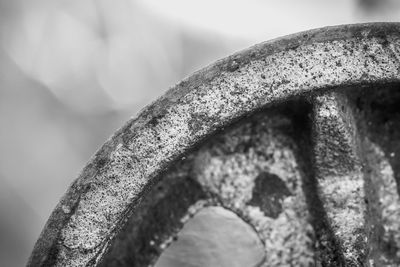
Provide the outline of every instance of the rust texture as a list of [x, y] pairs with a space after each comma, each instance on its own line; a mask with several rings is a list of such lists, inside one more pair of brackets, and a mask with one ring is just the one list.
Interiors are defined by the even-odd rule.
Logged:
[[322, 96], [317, 96], [314, 101], [314, 133], [315, 167], [318, 180], [320, 196], [324, 205], [324, 209], [331, 224], [332, 229], [343, 253], [344, 261], [350, 266], [356, 266], [360, 262], [365, 262], [365, 258], [367, 254], [367, 236], [365, 226], [365, 217], [366, 207], [365, 203], [364, 180], [360, 158], [359, 143], [355, 120], [351, 105], [345, 95], [335, 92], [333, 93], [328, 93]]
[[[379, 23], [330, 27], [301, 33], [260, 44], [226, 58], [198, 72], [174, 86], [162, 97], [146, 108], [113, 135], [93, 157], [68, 190], [51, 215], [32, 253], [28, 266], [97, 266], [113, 240], [130, 216], [134, 217], [140, 201], [163, 176], [164, 171], [217, 131], [239, 119], [252, 114], [257, 110], [284, 102], [296, 96], [304, 96], [308, 93], [319, 93], [339, 87], [346, 89], [400, 82], [400, 23]], [[224, 163], [233, 165], [239, 162], [250, 162], [263, 172], [248, 170], [249, 176], [233, 192], [226, 188], [220, 174], [224, 168], [216, 152], [206, 150], [196, 164], [205, 164], [202, 172], [196, 172], [195, 179], [201, 186], [210, 192], [218, 195], [222, 204], [240, 213], [258, 195], [252, 191], [257, 178], [277, 176], [273, 182], [282, 189], [278, 198], [282, 199], [279, 205], [266, 199], [257, 199], [264, 204], [259, 210], [250, 210], [243, 215], [249, 222], [259, 228], [260, 239], [265, 240], [266, 247], [281, 249], [273, 242], [280, 242], [280, 236], [269, 238], [274, 230], [264, 228], [264, 219], [253, 219], [253, 215], [260, 218], [269, 212], [279, 219], [279, 210], [294, 210], [283, 214], [292, 229], [300, 229], [292, 244], [311, 242], [308, 233], [312, 231], [307, 222], [308, 213], [301, 201], [293, 199], [304, 199], [301, 182], [295, 187], [293, 181], [301, 181], [301, 171], [297, 170], [294, 152], [286, 152], [287, 146], [295, 147], [276, 138], [277, 150], [282, 154], [277, 156], [278, 167], [265, 162], [258, 162], [258, 155], [250, 152], [231, 162], [227, 159]], [[386, 167], [387, 161], [377, 160], [373, 157], [367, 159], [379, 167], [380, 183], [394, 191], [393, 179]], [[381, 204], [386, 208], [380, 216], [387, 226], [384, 230], [390, 238], [397, 229], [392, 223], [396, 215], [385, 199]], [[306, 266], [313, 257], [310, 249], [294, 253], [292, 259], [276, 259], [283, 261]], [[347, 139], [347, 128], [339, 131], [340, 139], [350, 145], [354, 140]], [[344, 260], [353, 251], [338, 251]], [[385, 190], [375, 189], [377, 198], [382, 198]], [[353, 164], [354, 157], [349, 155], [346, 170]], [[382, 152], [372, 146], [373, 153], [379, 158]], [[262, 207], [272, 207], [270, 211], [262, 212]], [[397, 257], [396, 245], [391, 257]], [[239, 173], [243, 168], [231, 168]], [[333, 236], [338, 237], [333, 226]], [[339, 245], [348, 242], [338, 240]], [[325, 218], [331, 224], [329, 217], [329, 213]], [[187, 203], [196, 201], [190, 198]], [[325, 172], [329, 168], [321, 167]], [[215, 187], [217, 181], [221, 186]]]
[[[184, 160], [174, 165], [151, 192], [145, 196], [143, 203], [139, 204], [136, 213], [113, 245], [113, 250], [105, 257], [104, 266], [125, 266], [137, 264], [141, 266], [147, 266], [153, 264], [163, 250], [172, 243], [177, 233], [192, 216], [211, 206], [219, 206], [232, 211], [249, 224], [259, 238], [266, 255], [258, 266], [278, 266], [285, 265], [308, 266], [314, 262], [314, 236], [313, 229], [309, 221], [309, 214], [302, 187], [303, 173], [297, 159], [299, 150], [294, 139], [294, 110], [279, 110], [273, 109], [259, 112], [251, 117], [243, 119], [210, 138], [198, 148], [188, 154]], [[186, 214], [168, 215], [158, 223], [154, 223], [142, 214], [163, 212], [161, 207], [149, 207], [147, 203], [159, 203], [177, 210], [186, 210]], [[164, 235], [150, 229], [148, 225], [166, 226], [175, 221], [180, 221], [170, 230], [164, 230]], [[151, 243], [156, 255], [144, 254], [149, 259], [145, 262], [140, 261], [144, 253], [144, 242]], [[197, 195], [201, 197], [191, 207], [184, 209], [178, 207], [184, 205], [183, 200]], [[158, 200], [161, 191], [166, 195], [175, 196], [176, 189], [171, 191], [174, 187], [180, 190], [181, 201], [177, 196], [172, 204], [165, 196]], [[143, 242], [137, 230], [139, 224], [148, 227], [146, 233], [148, 237]], [[200, 191], [193, 188], [179, 188], [176, 181], [197, 185]], [[300, 105], [295, 105], [301, 109], [305, 109]]]

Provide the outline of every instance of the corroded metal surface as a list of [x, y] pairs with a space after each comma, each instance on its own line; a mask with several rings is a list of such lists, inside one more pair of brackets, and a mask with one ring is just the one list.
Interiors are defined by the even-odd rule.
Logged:
[[348, 264], [363, 262], [367, 251], [367, 236], [364, 223], [366, 212], [363, 172], [359, 153], [359, 148], [356, 125], [352, 107], [345, 95], [336, 92], [317, 96], [314, 100], [314, 134], [315, 166], [321, 200], [324, 204], [324, 209], [330, 222], [337, 239], [341, 241], [339, 246], [343, 252], [343, 257]]
[[[382, 120], [376, 110], [363, 104], [359, 97], [365, 91], [374, 92], [388, 84], [400, 83], [400, 24], [384, 23], [343, 26], [319, 29], [282, 38], [261, 44], [217, 62], [182, 81], [120, 129], [94, 156], [71, 186], [50, 217], [34, 249], [28, 265], [33, 266], [94, 266], [99, 264], [111, 242], [128, 220], [134, 221], [130, 230], [137, 233], [147, 219], [155, 218], [148, 210], [158, 210], [164, 200], [177, 198], [182, 195], [184, 201], [175, 207], [170, 220], [166, 220], [162, 229], [148, 229], [149, 235], [142, 240], [154, 238], [151, 234], [158, 232], [157, 249], [148, 248], [149, 253], [140, 262], [137, 255], [130, 259], [139, 266], [152, 264], [162, 250], [161, 246], [176, 230], [181, 228], [187, 210], [201, 199], [210, 205], [221, 205], [234, 211], [255, 227], [266, 249], [265, 266], [307, 266], [315, 264], [326, 266], [361, 266], [365, 263], [378, 266], [399, 263], [397, 212], [398, 198], [395, 181], [397, 165], [393, 162], [388, 163], [384, 150], [389, 148], [387, 140], [381, 144], [374, 138], [378, 135], [369, 128], [369, 122], [379, 124]], [[287, 118], [283, 109], [258, 114], [256, 132], [249, 133], [253, 119], [244, 119], [215, 144], [211, 136], [239, 119], [275, 105], [288, 105], [287, 100], [295, 98], [308, 100], [308, 104], [296, 104], [298, 111], [290, 111]], [[268, 194], [276, 194], [277, 202], [262, 196], [255, 188], [268, 188], [268, 182], [278, 189]], [[175, 182], [156, 193], [151, 189], [166, 180]], [[190, 163], [164, 174], [183, 157]], [[328, 90], [342, 90], [342, 96], [319, 96]], [[305, 125], [297, 126], [299, 122], [315, 124], [308, 134]], [[183, 188], [196, 193], [188, 195], [173, 188]], [[339, 218], [346, 218], [350, 225], [345, 227]], [[280, 127], [286, 127], [291, 133], [280, 132]], [[208, 136], [212, 142], [200, 145]], [[121, 242], [121, 246], [130, 247], [129, 242]], [[248, 151], [239, 151], [247, 143]], [[146, 199], [146, 195], [155, 196], [155, 200]], [[340, 111], [342, 107], [355, 111]], [[366, 194], [368, 204], [362, 204]], [[345, 190], [339, 195], [334, 190]], [[182, 180], [175, 177], [191, 177]], [[364, 139], [370, 135], [371, 142]], [[358, 94], [347, 93], [356, 90]]]
[[290, 131], [290, 120], [286, 117], [266, 113], [262, 113], [250, 120], [242, 122], [240, 126], [228, 132], [221, 138], [215, 138], [211, 144], [203, 146], [199, 152], [195, 154], [195, 169], [193, 177], [208, 191], [218, 199], [218, 203], [238, 214], [254, 227], [265, 246], [266, 256], [263, 266], [276, 266], [280, 265], [307, 266], [314, 262], [314, 254], [312, 248], [312, 228], [309, 222], [309, 215], [302, 187], [301, 172], [298, 165], [295, 154], [296, 145], [284, 130]]

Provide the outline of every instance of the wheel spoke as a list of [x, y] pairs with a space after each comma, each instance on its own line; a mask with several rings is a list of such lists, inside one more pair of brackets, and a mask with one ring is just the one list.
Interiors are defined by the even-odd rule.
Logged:
[[346, 263], [358, 266], [359, 263], [364, 261], [367, 251], [367, 237], [364, 224], [366, 208], [365, 201], [364, 182], [362, 168], [359, 153], [356, 124], [352, 110], [347, 99], [344, 95], [337, 93], [330, 93], [316, 97], [314, 101], [314, 136], [315, 170], [318, 182], [318, 190], [331, 227], [336, 237]]

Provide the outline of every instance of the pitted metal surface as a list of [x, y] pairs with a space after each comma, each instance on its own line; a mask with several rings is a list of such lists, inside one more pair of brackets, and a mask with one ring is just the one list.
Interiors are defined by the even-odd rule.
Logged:
[[[396, 120], [397, 109], [384, 109], [387, 102], [393, 107], [400, 104], [397, 91], [400, 80], [400, 23], [378, 23], [325, 28], [297, 34], [261, 44], [217, 62], [182, 81], [120, 129], [93, 157], [56, 207], [36, 244], [28, 266], [97, 266], [103, 258], [106, 265], [123, 266], [151, 266], [171, 239], [183, 225], [189, 213], [195, 213], [204, 206], [222, 206], [233, 211], [254, 227], [265, 249], [266, 256], [261, 266], [397, 266], [400, 262], [398, 222], [400, 218], [398, 193], [396, 181], [398, 167], [395, 160], [398, 147], [391, 145], [398, 132]], [[142, 242], [151, 245], [143, 245], [141, 252], [135, 250], [135, 244]], [[153, 214], [168, 207], [161, 219]], [[161, 227], [152, 227], [152, 223], [160, 223]]]

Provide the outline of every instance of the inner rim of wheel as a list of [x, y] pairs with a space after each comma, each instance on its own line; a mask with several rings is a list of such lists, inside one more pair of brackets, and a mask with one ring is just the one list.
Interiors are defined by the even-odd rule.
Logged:
[[[217, 131], [239, 119], [263, 108], [270, 108], [274, 105], [289, 117], [277, 119], [279, 128], [285, 120], [294, 121], [290, 116], [300, 117], [306, 114], [313, 114], [312, 126], [310, 132], [312, 147], [302, 144], [285, 132], [270, 133], [269, 141], [259, 143], [257, 147], [274, 143], [283, 156], [280, 163], [291, 168], [283, 179], [289, 191], [288, 202], [299, 204], [303, 198], [305, 206], [292, 209], [297, 218], [289, 229], [305, 229], [297, 232], [308, 248], [318, 247], [323, 250], [303, 249], [300, 253], [299, 260], [292, 263], [310, 264], [309, 259], [321, 261], [343, 263], [362, 262], [366, 260], [381, 263], [397, 262], [396, 224], [396, 207], [389, 207], [373, 220], [365, 224], [367, 228], [341, 228], [339, 219], [347, 217], [337, 205], [335, 189], [356, 188], [342, 193], [348, 196], [340, 200], [352, 208], [355, 225], [367, 213], [375, 214], [382, 210], [380, 205], [357, 206], [366, 195], [374, 198], [370, 200], [386, 203], [397, 203], [396, 183], [390, 176], [390, 167], [396, 168], [385, 160], [385, 150], [374, 142], [358, 138], [360, 133], [371, 132], [361, 122], [357, 109], [364, 110], [362, 105], [367, 91], [376, 96], [384, 88], [396, 88], [399, 81], [399, 24], [362, 24], [321, 29], [286, 37], [259, 45], [220, 61], [176, 85], [163, 97], [140, 113], [138, 117], [130, 121], [105, 144], [88, 164], [56, 208], [37, 243], [30, 260], [30, 265], [97, 265], [113, 238], [133, 212], [132, 218], [140, 218], [138, 203], [167, 169]], [[197, 183], [180, 185], [194, 193], [186, 208], [194, 204], [205, 195], [222, 195], [216, 203], [228, 207], [246, 219], [246, 206], [254, 194], [243, 196], [238, 203], [216, 191], [206, 174], [198, 174]], [[387, 243], [373, 242], [372, 248], [360, 241], [371, 228], [375, 234], [368, 238], [372, 240], [379, 239], [380, 234], [388, 233]], [[278, 169], [266, 161], [259, 163], [251, 161], [255, 169], [276, 170], [258, 174], [263, 178], [276, 173]], [[304, 161], [314, 165], [309, 177], [314, 177], [315, 182], [305, 183], [300, 173], [310, 171], [300, 169]], [[259, 130], [264, 133], [274, 129], [273, 116], [266, 111], [265, 115], [257, 115], [267, 119], [266, 128]], [[310, 201], [316, 208], [316, 214], [325, 216], [317, 222], [309, 222], [306, 218], [315, 211], [307, 209]], [[301, 152], [307, 160], [298, 160], [297, 152], [302, 146], [312, 148]], [[291, 102], [294, 106], [313, 110], [309, 113], [290, 109]], [[357, 230], [357, 238], [343, 239], [351, 230]], [[261, 215], [273, 218], [277, 212], [263, 211]], [[312, 235], [325, 239], [313, 246]], [[390, 247], [390, 252], [381, 257], [382, 246]], [[207, 163], [212, 154], [198, 160], [211, 168]], [[305, 129], [300, 129], [292, 130], [302, 136]], [[375, 107], [383, 107], [383, 103], [374, 103]], [[296, 124], [289, 123], [288, 129]], [[385, 199], [390, 195], [395, 199]], [[280, 166], [281, 171], [288, 168]]]
[[399, 237], [400, 203], [397, 187], [400, 171], [397, 163], [400, 152], [400, 146], [396, 145], [400, 137], [398, 123], [400, 97], [399, 84], [348, 89], [344, 88], [298, 98], [264, 109], [229, 126], [210, 137], [169, 169], [137, 208], [136, 213], [118, 236], [110, 251], [103, 262], [104, 266], [146, 266], [153, 265], [165, 248], [173, 242], [177, 233], [191, 216], [210, 206], [221, 206], [234, 212], [255, 229], [265, 249], [265, 257], [259, 266], [364, 266], [372, 263], [376, 266], [399, 265]]

